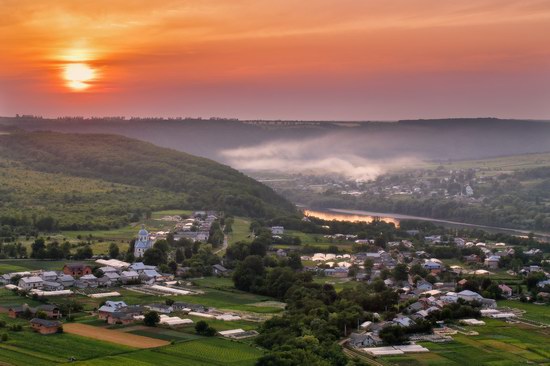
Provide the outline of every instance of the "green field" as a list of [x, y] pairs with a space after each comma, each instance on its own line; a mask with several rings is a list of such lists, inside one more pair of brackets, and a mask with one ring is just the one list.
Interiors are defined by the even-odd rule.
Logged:
[[249, 237], [250, 233], [249, 229], [250, 227], [250, 220], [245, 218], [239, 217], [235, 217], [234, 222], [232, 226], [232, 232], [229, 236], [229, 240], [228, 241], [229, 245], [230, 245], [239, 241], [249, 241], [252, 239]]
[[42, 269], [47, 270], [61, 270], [67, 261], [56, 261], [44, 260], [22, 259], [0, 259], [0, 274], [3, 274], [13, 272], [30, 271]]
[[215, 338], [209, 338], [185, 342], [155, 349], [139, 351], [113, 356], [98, 358], [88, 361], [75, 363], [75, 365], [86, 366], [124, 366], [128, 365], [139, 366], [170, 366], [174, 365], [201, 366], [211, 365], [216, 366], [221, 365], [250, 366], [254, 365], [257, 359], [262, 356], [262, 352], [254, 347], [246, 344], [232, 341]]
[[507, 307], [519, 309], [526, 311], [522, 317], [528, 320], [543, 323], [550, 325], [550, 305], [538, 305], [530, 303], [525, 303], [518, 301], [505, 300], [501, 301], [498, 301], [498, 307]]
[[69, 334], [57, 334], [45, 336], [35, 333], [29, 330], [25, 330], [21, 332], [9, 332], [9, 340], [0, 344], [0, 362], [5, 362], [16, 366], [23, 365], [49, 365], [67, 362], [72, 357], [78, 360], [83, 360], [108, 355], [114, 355], [127, 352], [135, 349], [111, 343], [104, 342]]
[[424, 365], [435, 366], [458, 365], [482, 365], [507, 366], [527, 364], [542, 365], [550, 365], [550, 350], [547, 345], [550, 340], [550, 330], [518, 325], [511, 325], [501, 321], [484, 319], [488, 325], [477, 327], [469, 327], [469, 329], [479, 332], [479, 336], [468, 336], [460, 334], [453, 336], [455, 342], [439, 344], [427, 343], [421, 344], [431, 350], [429, 353], [382, 357], [381, 360], [388, 365], [396, 365], [419, 366]]
[[506, 172], [511, 172], [519, 170], [546, 166], [550, 166], [550, 153], [538, 153], [534, 154], [528, 154], [502, 157], [489, 159], [475, 160], [467, 160], [448, 163], [425, 163], [413, 167], [416, 168], [430, 168], [434, 169], [442, 165], [446, 170], [469, 169], [479, 169], [483, 171], [485, 176], [500, 174]]

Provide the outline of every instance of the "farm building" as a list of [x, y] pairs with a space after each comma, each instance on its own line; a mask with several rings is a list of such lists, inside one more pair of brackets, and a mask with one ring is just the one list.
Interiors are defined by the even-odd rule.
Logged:
[[30, 320], [31, 328], [35, 331], [43, 335], [50, 334], [58, 333], [62, 328], [61, 323], [57, 321], [46, 320], [44, 319], [34, 318]]

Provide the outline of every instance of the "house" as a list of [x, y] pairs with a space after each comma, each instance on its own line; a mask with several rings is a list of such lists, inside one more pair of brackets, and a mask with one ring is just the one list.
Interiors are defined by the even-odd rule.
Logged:
[[98, 278], [92, 274], [89, 274], [82, 276], [79, 280], [84, 283], [86, 283], [87, 287], [97, 287], [98, 285]]
[[431, 261], [427, 261], [422, 265], [423, 267], [424, 268], [430, 271], [437, 271], [442, 269], [442, 267], [441, 263], [436, 262], [432, 260]]
[[411, 318], [404, 316], [398, 316], [391, 321], [394, 323], [402, 327], [408, 327], [415, 324], [415, 323]]
[[145, 281], [155, 281], [162, 277], [156, 270], [152, 269], [145, 269], [139, 276], [139, 278]]
[[105, 267], [100, 267], [99, 269], [103, 274], [112, 273], [117, 273], [118, 271], [114, 267], [108, 266], [103, 266]]
[[56, 272], [52, 271], [45, 271], [47, 272], [43, 272], [40, 276], [44, 281], [54, 281], [56, 280], [58, 276]]
[[70, 275], [74, 277], [80, 277], [86, 275], [88, 275], [92, 273], [92, 267], [88, 265], [81, 263], [70, 263], [65, 265], [63, 268], [63, 273], [67, 275]]
[[108, 272], [107, 274], [106, 272], [102, 278], [104, 277], [109, 279], [112, 285], [113, 284], [120, 280], [120, 276], [118, 273], [114, 272], [115, 273]]
[[98, 309], [98, 313], [99, 319], [104, 319], [106, 320], [109, 315], [119, 311], [123, 308], [127, 308], [127, 304], [123, 301], [106, 301], [105, 304]]
[[284, 227], [282, 226], [273, 226], [272, 228], [271, 226], [271, 231], [272, 235], [283, 235], [284, 233]]
[[329, 277], [333, 277], [344, 278], [348, 276], [349, 271], [347, 268], [343, 267], [338, 267], [334, 268], [324, 269], [324, 274]]
[[463, 290], [457, 294], [458, 298], [460, 298], [464, 300], [469, 302], [472, 301], [480, 301], [484, 298], [481, 295], [475, 292], [468, 290]]
[[500, 260], [500, 257], [496, 256], [489, 256], [491, 257], [486, 258], [484, 262], [484, 265], [490, 269], [498, 269]]
[[433, 285], [429, 282], [424, 280], [419, 280], [416, 285], [417, 289], [424, 291], [430, 291], [433, 289]]
[[64, 288], [73, 286], [75, 281], [74, 279], [71, 275], [61, 274], [63, 275], [59, 275], [57, 279], [57, 282], [64, 286]]
[[136, 262], [129, 266], [129, 270], [131, 270], [135, 271], [140, 274], [144, 271], [147, 270], [156, 270], [156, 267], [151, 265], [146, 265], [142, 262]]
[[359, 348], [368, 347], [370, 344], [367, 333], [351, 333], [348, 340], [348, 344], [353, 347]]
[[134, 254], [135, 258], [142, 258], [145, 252], [149, 249], [153, 247], [153, 241], [150, 237], [149, 232], [146, 230], [144, 225], [142, 225], [141, 229], [138, 233], [138, 237], [135, 242], [134, 245]]
[[228, 269], [219, 264], [216, 264], [212, 266], [213, 273], [216, 275], [218, 275], [222, 276], [227, 274], [228, 273]]
[[22, 304], [24, 305], [11, 307], [8, 310], [8, 316], [12, 318], [24, 317], [29, 315], [34, 316], [36, 313], [41, 312], [45, 313], [47, 318], [53, 319], [57, 319], [61, 318], [62, 314], [57, 306], [48, 304], [42, 305], [36, 306], [38, 307], [33, 308], [26, 304]]
[[126, 283], [127, 283], [131, 281], [136, 281], [139, 279], [139, 275], [136, 271], [132, 270], [128, 271], [123, 271], [120, 276], [120, 278], [121, 282]]
[[43, 284], [42, 289], [46, 291], [59, 291], [64, 289], [64, 286], [61, 284], [57, 282], [49, 281], [44, 281]]
[[38, 312], [42, 312], [46, 314], [46, 316], [50, 319], [59, 319], [63, 316], [62, 315], [59, 308], [55, 305], [51, 304], [46, 304], [42, 305], [38, 305], [36, 308], [31, 308], [31, 311], [34, 315]]
[[470, 254], [472, 255], [465, 256], [463, 257], [465, 262], [468, 263], [478, 263], [482, 260], [481, 259], [478, 255], [474, 254]]
[[144, 306], [147, 308], [151, 311], [155, 311], [159, 313], [165, 314], [169, 314], [173, 312], [173, 307], [165, 304], [152, 304]]
[[22, 277], [19, 281], [18, 286], [25, 290], [29, 290], [39, 288], [41, 288], [43, 284], [43, 279], [37, 276], [31, 276], [29, 277]]
[[378, 346], [382, 345], [383, 343], [382, 339], [374, 333], [370, 332], [366, 333], [352, 333], [348, 340], [348, 345], [358, 348]]
[[511, 297], [513, 293], [513, 289], [508, 286], [504, 284], [502, 284], [498, 286], [502, 292], [502, 295], [505, 297]]
[[106, 319], [108, 324], [114, 325], [115, 324], [119, 325], [123, 324], [124, 325], [133, 323], [135, 320], [134, 316], [132, 314], [124, 312], [114, 312], [110, 314], [109, 314]]
[[34, 318], [30, 320], [31, 328], [35, 331], [39, 333], [44, 335], [57, 333], [61, 331], [62, 327], [61, 323], [57, 321], [46, 320], [44, 319]]
[[423, 303], [417, 301], [417, 302], [414, 303], [408, 306], [406, 309], [408, 313], [415, 313], [419, 311], [424, 309], [424, 304], [421, 304]]

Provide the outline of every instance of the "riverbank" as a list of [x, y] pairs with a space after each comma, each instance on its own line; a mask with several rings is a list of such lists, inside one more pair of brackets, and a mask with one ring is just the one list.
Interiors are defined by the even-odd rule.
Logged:
[[[412, 220], [427, 221], [439, 224], [446, 227], [459, 228], [481, 229], [490, 232], [502, 233], [519, 236], [527, 236], [531, 231], [481, 225], [432, 218], [399, 214], [375, 212], [369, 211], [341, 209], [333, 209], [319, 210], [303, 208], [304, 212], [307, 216], [313, 216], [328, 220], [350, 221], [352, 222], [365, 221], [370, 222], [376, 218], [386, 222], [390, 222], [398, 226], [401, 220]], [[545, 241], [550, 241], [550, 233], [534, 232], [535, 236]]]

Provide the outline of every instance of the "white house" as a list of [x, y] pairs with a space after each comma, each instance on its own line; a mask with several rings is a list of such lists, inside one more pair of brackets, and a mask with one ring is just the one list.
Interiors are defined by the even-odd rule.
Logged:
[[272, 235], [280, 235], [284, 234], [284, 227], [282, 226], [272, 226], [271, 229]]
[[457, 294], [458, 298], [460, 298], [466, 301], [480, 301], [484, 298], [481, 295], [475, 292], [468, 290], [463, 290]]
[[19, 280], [18, 286], [25, 290], [29, 290], [33, 289], [40, 288], [43, 286], [43, 279], [37, 276], [31, 276], [29, 277], [24, 277]]

